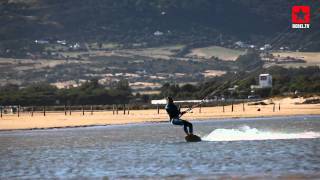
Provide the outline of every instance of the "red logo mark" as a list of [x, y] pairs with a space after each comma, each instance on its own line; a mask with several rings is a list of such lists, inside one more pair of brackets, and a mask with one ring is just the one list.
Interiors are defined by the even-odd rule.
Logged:
[[293, 6], [292, 9], [292, 23], [295, 24], [310, 24], [310, 7], [308, 6]]

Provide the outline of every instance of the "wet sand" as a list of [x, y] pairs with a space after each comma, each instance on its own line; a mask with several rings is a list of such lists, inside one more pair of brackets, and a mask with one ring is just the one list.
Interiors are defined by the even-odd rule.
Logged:
[[[151, 122], [164, 122], [168, 121], [168, 117], [164, 109], [161, 109], [159, 115], [156, 109], [151, 109], [147, 110], [130, 110], [129, 114], [124, 115], [120, 110], [118, 115], [113, 115], [113, 111], [93, 112], [92, 116], [90, 112], [85, 112], [85, 115], [82, 115], [82, 112], [74, 112], [70, 115], [68, 114], [65, 116], [64, 112], [47, 112], [45, 117], [42, 112], [35, 112], [32, 118], [31, 113], [20, 113], [20, 117], [15, 114], [4, 114], [0, 121], [0, 130], [34, 129], [61, 128], [80, 127], [91, 126], [134, 123]], [[264, 105], [252, 105], [244, 104], [244, 110], [243, 108], [243, 104], [236, 104], [233, 108], [233, 113], [231, 105], [224, 107], [224, 113], [222, 106], [210, 107], [202, 107], [200, 113], [199, 108], [195, 108], [192, 112], [184, 115], [182, 119], [191, 120], [206, 120], [211, 119], [213, 120], [227, 118], [258, 117], [284, 116], [307, 115], [320, 115], [320, 104], [295, 104], [300, 103], [304, 100], [297, 98], [295, 99], [286, 98], [284, 99], [272, 100], [275, 104], [275, 110], [273, 113], [274, 104]], [[269, 103], [270, 99], [265, 102]], [[279, 108], [279, 102], [280, 104], [280, 111]], [[260, 111], [256, 111], [259, 109], [260, 107]]]

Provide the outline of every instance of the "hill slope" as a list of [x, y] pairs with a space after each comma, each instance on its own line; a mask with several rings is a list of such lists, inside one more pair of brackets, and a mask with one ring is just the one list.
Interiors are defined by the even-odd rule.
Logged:
[[[320, 41], [319, 22], [316, 0], [305, 3], [311, 6], [313, 12], [311, 29], [304, 31], [290, 29], [291, 23], [291, 5], [302, 3], [288, 0], [271, 0], [267, 1], [255, 0], [222, 1], [218, 0], [192, 0], [188, 1], [176, 0], [94, 0], [22, 0], [5, 0], [0, 3], [0, 39], [1, 43], [48, 38], [64, 39], [78, 41], [109, 41], [125, 43], [130, 42], [147, 42], [151, 44], [175, 43], [213, 42], [224, 40], [245, 40], [257, 43], [264, 43], [271, 42], [277, 34], [281, 32], [285, 42], [308, 50], [319, 50]], [[153, 35], [156, 30], [164, 34], [160, 36]]]

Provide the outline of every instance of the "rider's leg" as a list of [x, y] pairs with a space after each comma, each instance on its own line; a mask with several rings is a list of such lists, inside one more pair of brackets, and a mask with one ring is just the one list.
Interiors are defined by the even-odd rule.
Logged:
[[[188, 128], [188, 122], [184, 120], [178, 119], [172, 119], [171, 123], [174, 125], [178, 125], [183, 126], [184, 131], [188, 136], [190, 133], [190, 125], [189, 127], [189, 131]], [[192, 133], [192, 128], [191, 131]]]
[[193, 134], [193, 125], [189, 122], [185, 120], [181, 120], [183, 121], [184, 129], [184, 131], [188, 134]]

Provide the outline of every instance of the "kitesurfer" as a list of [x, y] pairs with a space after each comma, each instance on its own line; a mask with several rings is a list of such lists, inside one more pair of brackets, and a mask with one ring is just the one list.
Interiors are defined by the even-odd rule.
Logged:
[[170, 122], [174, 125], [178, 125], [183, 126], [184, 130], [187, 135], [193, 135], [193, 125], [189, 122], [185, 120], [180, 119], [181, 116], [186, 113], [185, 111], [181, 112], [180, 111], [176, 105], [175, 105], [172, 97], [167, 97], [167, 106], [166, 104], [165, 108], [169, 116], [170, 120]]

